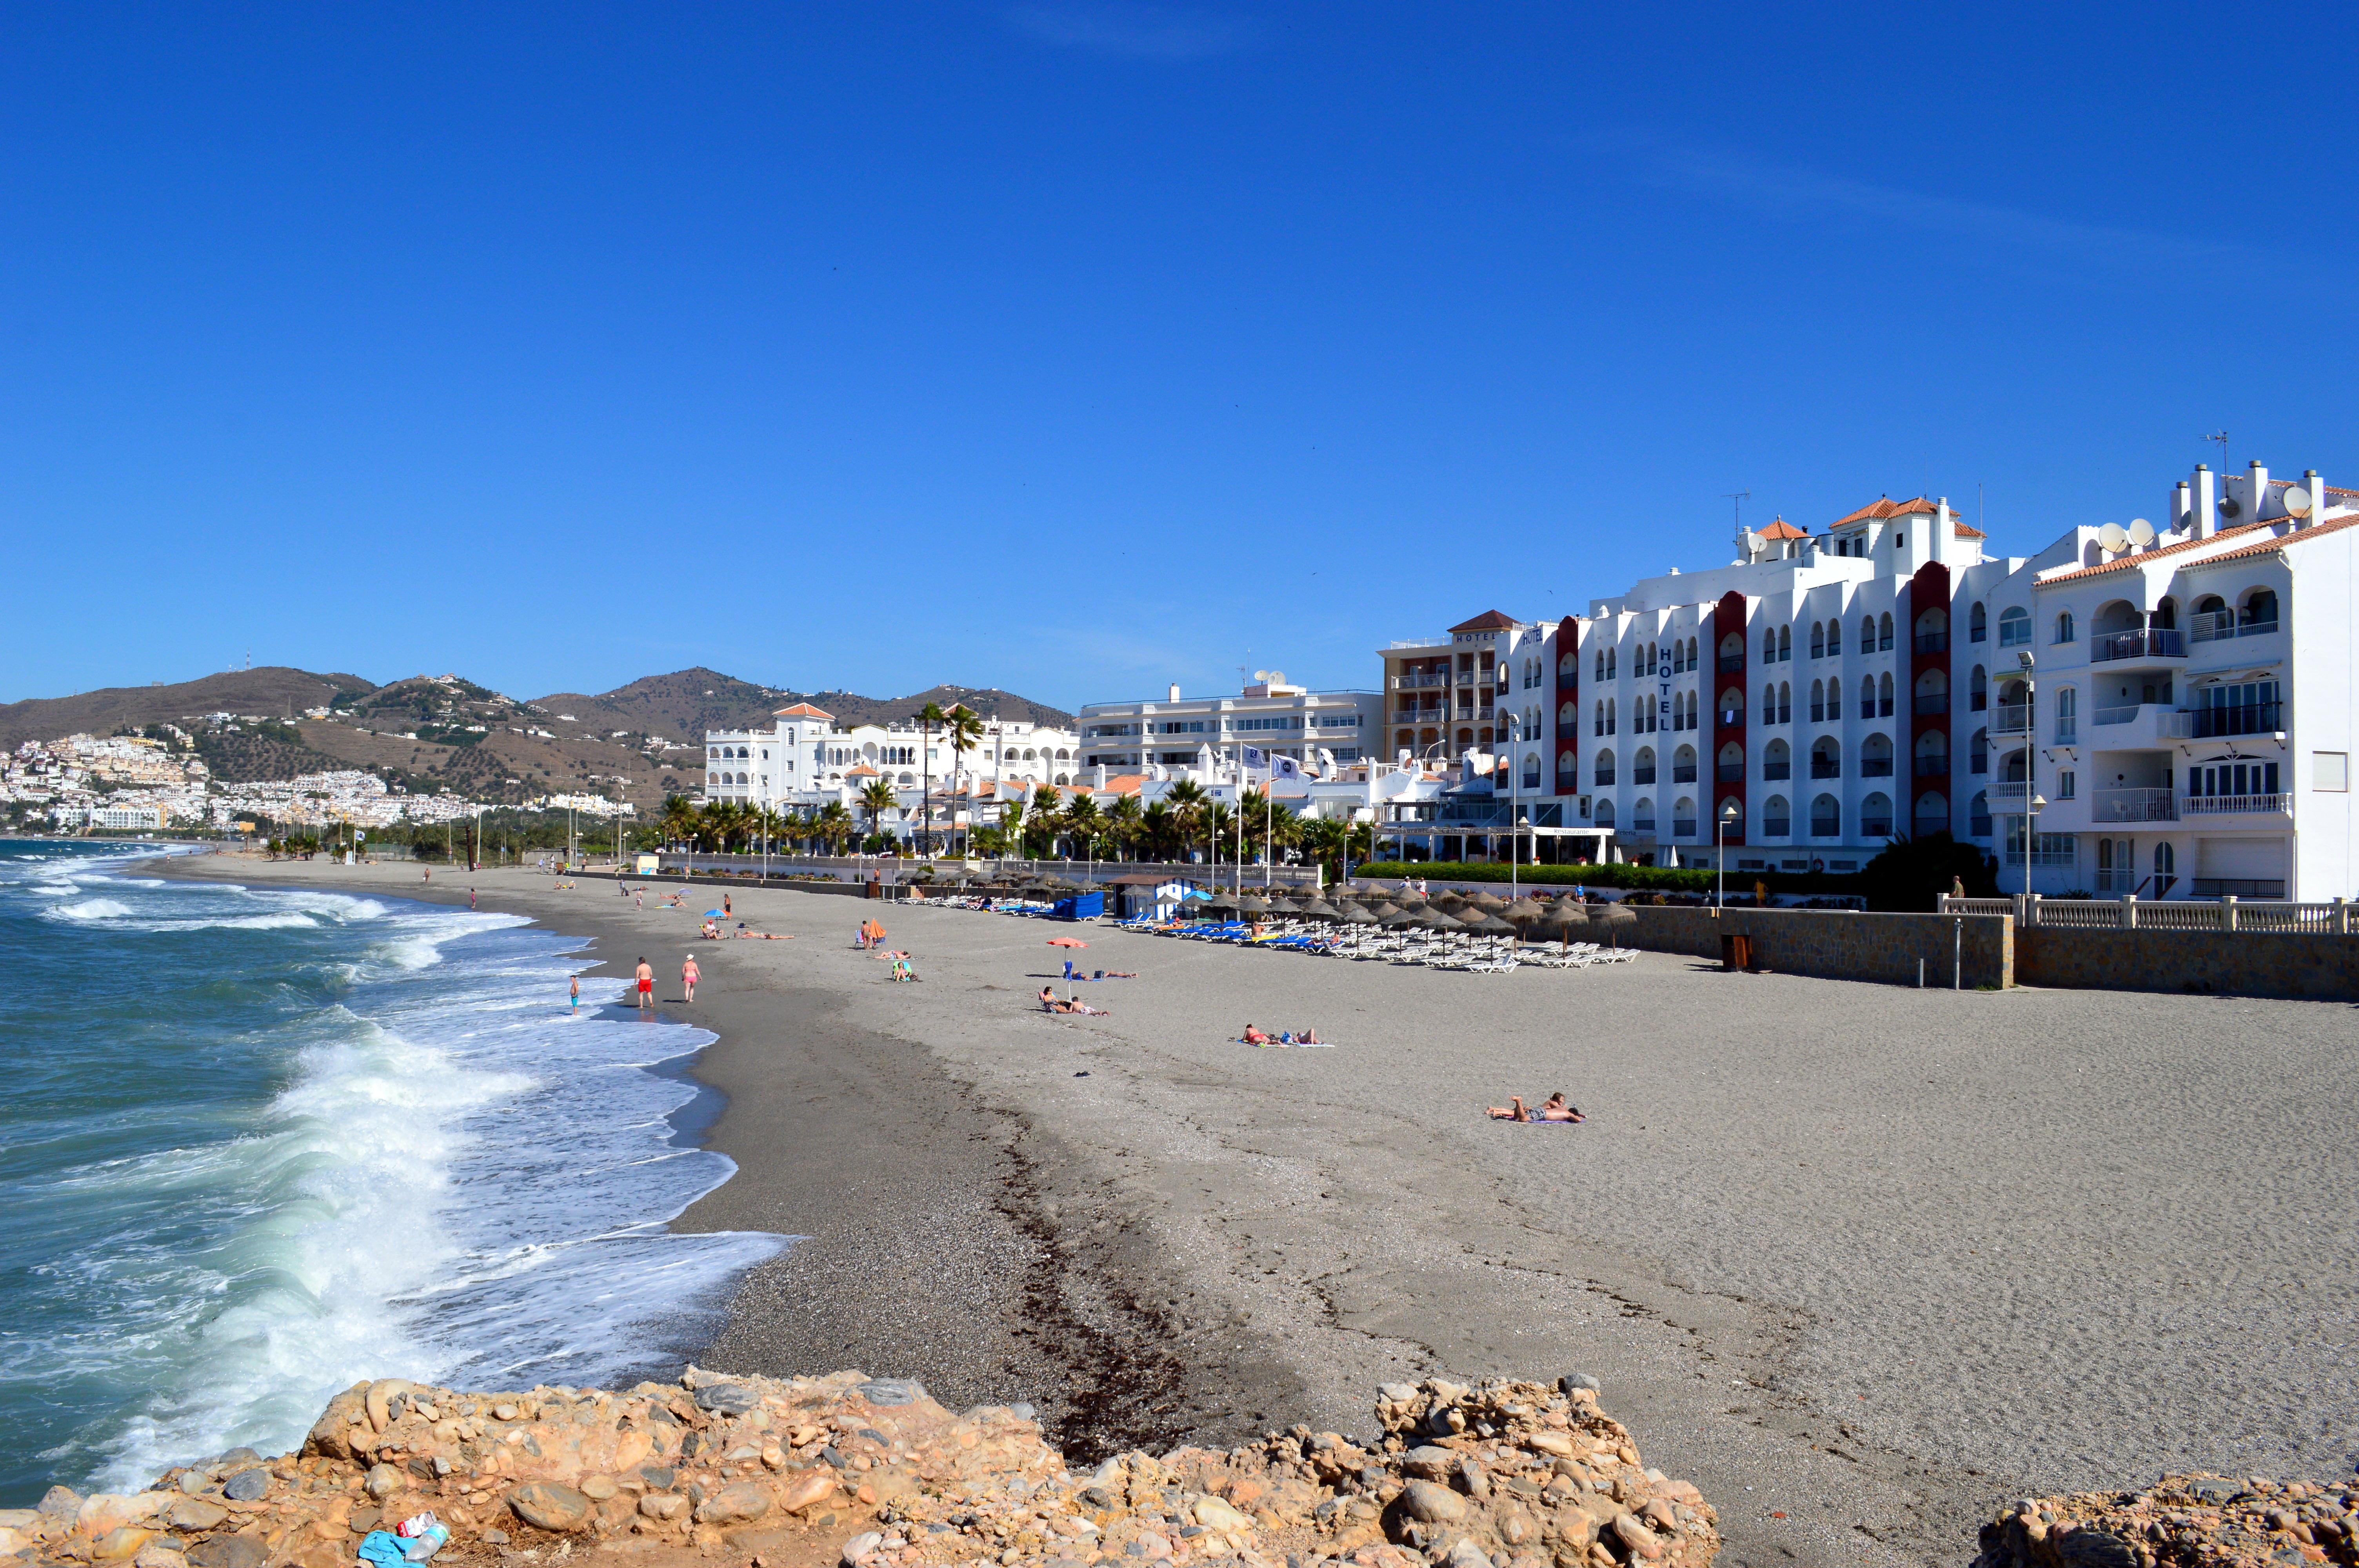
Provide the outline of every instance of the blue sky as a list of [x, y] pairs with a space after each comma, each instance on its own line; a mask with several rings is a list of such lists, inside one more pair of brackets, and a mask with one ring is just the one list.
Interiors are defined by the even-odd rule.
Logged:
[[1061, 703], [1234, 686], [1242, 665], [1329, 687], [1371, 681], [1374, 646], [1479, 613], [1562, 614], [1642, 575], [1726, 559], [1732, 503], [1816, 526], [1881, 494], [1943, 493], [2018, 554], [2072, 524], [2154, 514], [2171, 480], [2219, 450], [2359, 485], [2342, 368], [2354, 362], [2353, 11], [2157, 5], [2009, 9], [1163, 5], [1027, 0], [1012, 5], [16, 7], [0, 15], [0, 510], [13, 547], [0, 700], [204, 674], [245, 659], [392, 677], [451, 668], [523, 697], [701, 664], [772, 684], [892, 695], [947, 679]]

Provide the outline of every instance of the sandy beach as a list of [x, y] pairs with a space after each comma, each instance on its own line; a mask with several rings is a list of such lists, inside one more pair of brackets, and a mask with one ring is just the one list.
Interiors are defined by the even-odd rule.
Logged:
[[[698, 1072], [729, 1099], [708, 1138], [741, 1172], [682, 1218], [683, 1227], [763, 1227], [810, 1238], [747, 1280], [709, 1364], [770, 1374], [862, 1368], [921, 1378], [947, 1400], [1030, 1399], [1076, 1458], [1189, 1436], [1223, 1443], [1293, 1421], [1367, 1435], [1373, 1384], [1430, 1374], [1594, 1375], [1653, 1459], [1698, 1483], [1722, 1511], [1731, 1563], [1963, 1563], [1980, 1521], [2009, 1496], [2147, 1480], [2165, 1468], [2343, 1476], [2359, 1443], [2352, 1193], [2359, 1164], [2342, 1092], [2359, 1052], [2346, 1007], [2088, 991], [1953, 994], [1718, 971], [1662, 954], [1608, 969], [1478, 978], [1082, 929], [1088, 964], [1141, 976], [1077, 988], [1109, 1018], [1045, 1017], [1032, 997], [1061, 966], [1049, 923], [897, 904], [879, 912], [924, 979], [898, 987], [850, 937], [867, 903], [777, 890], [731, 891], [737, 915], [796, 941], [698, 943], [694, 914], [635, 910], [603, 880], [557, 892], [544, 874], [337, 866], [216, 857], [179, 862], [171, 874], [375, 891], [512, 910], [585, 938], [616, 978], [644, 951], [660, 975], [664, 1011], [719, 1033]], [[1593, 1119], [1573, 1129], [1492, 1123], [1482, 1107], [1562, 1087]], [[1245, 1024], [1316, 1026], [1334, 1049], [1258, 1051], [1233, 1043]], [[692, 1009], [678, 1000], [679, 959], [693, 949], [706, 976]]]

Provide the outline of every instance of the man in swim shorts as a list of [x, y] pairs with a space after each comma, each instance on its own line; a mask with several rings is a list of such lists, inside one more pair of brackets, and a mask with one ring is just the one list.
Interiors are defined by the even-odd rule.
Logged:
[[638, 1007], [643, 1010], [652, 1010], [654, 1006], [653, 992], [654, 980], [652, 969], [643, 956], [638, 961], [636, 972]]

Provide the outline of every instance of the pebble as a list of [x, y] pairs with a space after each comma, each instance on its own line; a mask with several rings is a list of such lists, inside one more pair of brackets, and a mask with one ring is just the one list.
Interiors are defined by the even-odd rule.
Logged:
[[239, 1471], [229, 1477], [223, 1487], [223, 1495], [237, 1501], [260, 1501], [268, 1495], [271, 1477], [266, 1470], [257, 1465]]
[[[870, 1404], [884, 1407], [906, 1406], [928, 1396], [921, 1383], [905, 1379], [873, 1379], [862, 1385], [859, 1391]], [[1030, 1407], [1019, 1407], [1027, 1413]]]

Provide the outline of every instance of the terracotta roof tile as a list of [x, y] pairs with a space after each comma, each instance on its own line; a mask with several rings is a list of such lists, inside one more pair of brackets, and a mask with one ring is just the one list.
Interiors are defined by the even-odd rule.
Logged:
[[879, 770], [864, 762], [846, 769], [844, 773], [844, 777], [877, 777], [882, 776]]
[[1987, 536], [1984, 532], [1962, 522], [1953, 522], [1953, 536], [1959, 538], [1982, 539]]
[[1808, 536], [1807, 532], [1786, 522], [1781, 516], [1773, 520], [1772, 524], [1759, 531], [1765, 539], [1785, 540], [1804, 538]]
[[2217, 531], [2208, 539], [2190, 539], [2169, 546], [2125, 556], [2094, 567], [2082, 568], [2036, 579], [2039, 586], [2078, 579], [2129, 568], [2157, 558], [2180, 555], [2217, 544], [2221, 540], [2249, 533], [2253, 530], [2272, 526], [2275, 520], [2250, 522]]
[[774, 711], [774, 717], [799, 718], [813, 718], [832, 720], [833, 716], [807, 703], [799, 703]]
[[1513, 618], [1494, 610], [1449, 629], [1452, 633], [1509, 629], [1518, 624]]
[[1902, 515], [1934, 512], [1937, 508], [1932, 501], [1921, 495], [1906, 502], [1895, 502], [1886, 497], [1837, 520], [1830, 527], [1838, 527], [1858, 521], [1886, 519]]
[[2212, 560], [2224, 560], [2249, 557], [2267, 554], [2289, 545], [2359, 525], [2359, 514], [2311, 525], [2271, 539], [2259, 541], [2225, 552]]

